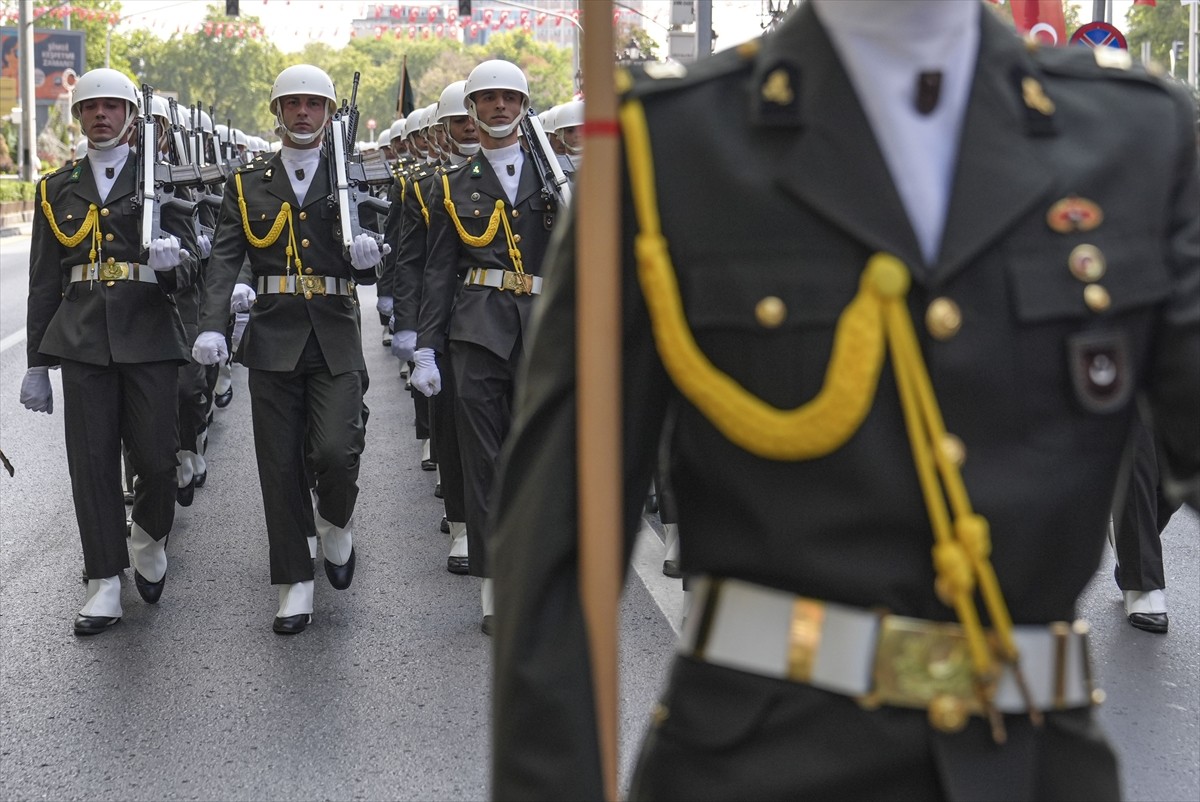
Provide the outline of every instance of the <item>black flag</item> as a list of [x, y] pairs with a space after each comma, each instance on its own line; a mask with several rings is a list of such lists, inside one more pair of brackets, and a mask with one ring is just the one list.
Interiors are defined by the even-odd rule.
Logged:
[[413, 91], [407, 70], [407, 58], [405, 55], [402, 60], [402, 66], [397, 101], [397, 113], [399, 116], [406, 117], [415, 110], [415, 103]]

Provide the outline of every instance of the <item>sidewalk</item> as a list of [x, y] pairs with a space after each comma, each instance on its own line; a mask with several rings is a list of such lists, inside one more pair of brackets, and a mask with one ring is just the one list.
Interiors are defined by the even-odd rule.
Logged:
[[6, 222], [0, 227], [0, 239], [22, 237], [30, 237], [32, 230], [32, 220], [28, 221]]

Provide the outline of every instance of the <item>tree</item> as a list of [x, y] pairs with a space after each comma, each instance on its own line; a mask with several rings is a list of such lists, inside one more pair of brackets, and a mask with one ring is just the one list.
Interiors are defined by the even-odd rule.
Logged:
[[572, 73], [572, 55], [569, 49], [535, 41], [531, 35], [523, 31], [517, 30], [491, 36], [485, 44], [471, 47], [468, 51], [475, 59], [476, 63], [489, 59], [503, 59], [515, 63], [522, 68], [528, 78], [532, 106], [539, 111], [570, 100], [574, 93], [574, 77]]
[[[58, 2], [41, 2], [34, 4], [35, 27], [46, 29], [64, 29], [69, 20], [71, 29], [85, 32], [85, 71], [104, 66], [107, 38], [112, 26], [121, 14], [121, 3], [117, 0], [73, 0], [66, 4]], [[118, 52], [124, 57], [124, 43], [115, 33], [112, 37], [112, 47], [114, 59]], [[5, 3], [5, 14], [10, 3]], [[15, 8], [11, 16], [17, 17]]]
[[1154, 6], [1132, 6], [1127, 14], [1128, 32], [1127, 39], [1131, 53], [1136, 56], [1140, 55], [1143, 42], [1150, 42], [1151, 61], [1170, 68], [1170, 51], [1173, 41], [1184, 41], [1182, 52], [1176, 64], [1175, 75], [1181, 79], [1187, 77], [1189, 53], [1186, 44], [1188, 37], [1188, 7], [1174, 0], [1169, 0]]

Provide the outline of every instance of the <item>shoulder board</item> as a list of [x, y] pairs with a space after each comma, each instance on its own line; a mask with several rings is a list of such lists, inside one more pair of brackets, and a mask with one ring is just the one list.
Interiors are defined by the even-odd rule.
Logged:
[[1031, 56], [1038, 68], [1046, 74], [1082, 79], [1109, 80], [1126, 80], [1164, 87], [1163, 79], [1148, 71], [1140, 64], [1135, 64], [1127, 50], [1107, 47], [1086, 48], [1074, 47], [1030, 47]]
[[78, 165], [81, 170], [82, 159], [73, 163], [66, 163], [49, 173], [42, 175], [41, 180], [47, 181], [50, 179], [65, 176], [71, 173]]
[[759, 48], [759, 39], [753, 39], [735, 48], [723, 51], [689, 65], [672, 62], [653, 62], [628, 70], [617, 70], [616, 89], [621, 97], [640, 98], [664, 92], [675, 91], [750, 69]]
[[268, 166], [268, 161], [258, 157], [248, 164], [240, 166], [237, 171], [240, 173], [247, 173], [259, 170], [264, 169]]
[[464, 162], [460, 164], [453, 164], [453, 163], [442, 166], [441, 171], [442, 173], [449, 174], [461, 169], [461, 167], [469, 162]]

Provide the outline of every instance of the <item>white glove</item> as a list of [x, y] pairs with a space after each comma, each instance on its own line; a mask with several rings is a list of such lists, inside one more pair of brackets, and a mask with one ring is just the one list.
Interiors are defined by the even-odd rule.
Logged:
[[51, 384], [48, 375], [48, 367], [43, 366], [29, 368], [22, 381], [20, 392], [20, 401], [28, 410], [53, 414], [53, 396]]
[[232, 347], [235, 352], [238, 348], [243, 335], [249, 320], [249, 312], [239, 312], [234, 315], [235, 321], [231, 335]]
[[174, 235], [167, 235], [151, 242], [149, 252], [149, 265], [155, 272], [163, 272], [172, 270], [181, 263], [180, 241]]
[[[403, 362], [415, 361], [416, 341], [416, 332], [411, 330], [403, 330], [394, 333], [391, 345], [391, 354]], [[440, 374], [439, 376], [439, 386], [440, 384]]]
[[200, 254], [200, 259], [207, 259], [211, 252], [211, 239], [205, 234], [200, 234], [197, 238], [197, 244]]
[[215, 365], [221, 363], [228, 355], [228, 348], [224, 334], [213, 331], [203, 331], [197, 336], [192, 351], [192, 358], [198, 363], [204, 365]]
[[[422, 348], [415, 351], [414, 356], [415, 368], [410, 378], [410, 384], [427, 397], [432, 397], [441, 391], [441, 381], [440, 372], [437, 366], [433, 350], [428, 348]], [[395, 335], [392, 341], [395, 342]]]
[[382, 295], [377, 300], [377, 311], [382, 315], [388, 316], [392, 315], [394, 307], [394, 298], [389, 295]]
[[381, 250], [378, 244], [370, 234], [361, 233], [351, 242], [350, 251], [351, 263], [355, 270], [367, 270], [372, 269], [381, 262], [382, 256], [391, 253], [391, 246], [385, 243]]
[[250, 285], [242, 283], [237, 283], [231, 294], [230, 309], [231, 313], [241, 313], [248, 312], [250, 308], [256, 300], [256, 293]]

